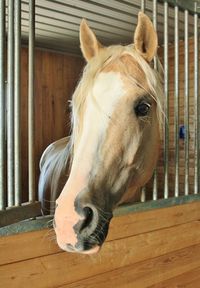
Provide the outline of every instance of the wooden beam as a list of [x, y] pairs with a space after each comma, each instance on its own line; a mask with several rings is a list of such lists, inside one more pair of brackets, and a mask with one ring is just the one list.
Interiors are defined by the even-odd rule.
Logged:
[[[79, 287], [96, 288], [108, 288], [112, 287], [123, 288], [134, 288], [132, 287], [143, 288], [147, 287], [150, 288], [172, 288], [179, 287], [178, 285], [183, 284], [181, 287], [188, 288], [199, 288], [200, 272], [200, 268], [193, 272], [186, 273], [192, 269], [196, 269], [200, 264], [200, 259], [198, 256], [200, 252], [200, 245], [197, 246], [194, 246], [171, 253], [165, 255], [157, 258], [149, 259], [145, 261], [132, 265], [123, 267], [103, 274], [70, 284], [64, 284], [58, 288], [75, 288]], [[176, 278], [171, 280], [160, 283], [157, 285], [158, 282], [163, 281], [176, 275]], [[185, 283], [191, 284], [190, 282], [194, 283], [194, 282], [199, 284], [195, 286], [189, 286]], [[186, 274], [179, 275], [183, 273]]]
[[[183, 205], [149, 211], [130, 214], [113, 218], [111, 222], [107, 241], [111, 241], [158, 230], [194, 221], [200, 219], [200, 202], [196, 202]], [[46, 255], [60, 252], [60, 250], [53, 239], [54, 237], [54, 231], [46, 228], [45, 230], [23, 233], [12, 236], [0, 237], [0, 265], [21, 261], [32, 258], [40, 257]], [[11, 248], [15, 246], [15, 250]], [[34, 246], [34, 250], [30, 248]]]
[[16, 207], [12, 207], [6, 210], [0, 211], [0, 227], [6, 226], [20, 221], [25, 220], [41, 215], [41, 203], [39, 202], [33, 202], [35, 203], [31, 203]]
[[174, 288], [178, 287], [191, 288], [199, 288], [200, 280], [200, 267], [197, 267], [199, 268], [193, 270], [193, 268], [191, 264], [191, 269], [189, 272], [185, 273], [184, 273], [173, 278], [170, 277], [170, 279], [161, 282], [151, 286], [148, 288], [168, 288], [166, 287]]
[[[64, 252], [35, 258], [0, 266], [0, 282], [2, 287], [26, 287], [31, 283], [32, 287], [43, 288], [47, 287], [50, 288], [57, 287], [78, 281], [117, 269], [121, 269], [122, 267], [131, 265], [167, 254], [179, 250], [184, 249], [191, 246], [200, 244], [200, 221], [195, 221], [189, 223], [155, 231], [106, 242], [103, 247], [100, 253], [91, 257], [87, 255], [82, 255]], [[199, 252], [195, 251], [194, 254], [198, 258], [194, 261], [200, 261]], [[34, 251], [35, 247], [29, 245], [29, 248]], [[1, 247], [1, 254], [6, 252]], [[12, 247], [13, 252], [16, 247]], [[23, 248], [20, 252], [23, 254]], [[160, 221], [163, 220], [160, 216]]]

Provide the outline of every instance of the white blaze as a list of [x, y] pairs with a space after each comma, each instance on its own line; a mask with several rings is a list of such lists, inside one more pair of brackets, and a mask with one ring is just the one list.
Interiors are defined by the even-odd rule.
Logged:
[[119, 100], [125, 94], [123, 83], [119, 73], [111, 72], [101, 72], [96, 79], [92, 90], [86, 99], [86, 108], [84, 118], [82, 134], [73, 161], [70, 176], [59, 197], [57, 200], [58, 206], [55, 215], [57, 240], [60, 247], [63, 249], [64, 243], [76, 244], [77, 240], [76, 236], [73, 230], [73, 226], [80, 220], [80, 215], [78, 215], [74, 209], [74, 201], [80, 191], [81, 191], [87, 186], [89, 173], [91, 168], [93, 159], [95, 159], [95, 153], [97, 149], [100, 138], [104, 137], [112, 114]]

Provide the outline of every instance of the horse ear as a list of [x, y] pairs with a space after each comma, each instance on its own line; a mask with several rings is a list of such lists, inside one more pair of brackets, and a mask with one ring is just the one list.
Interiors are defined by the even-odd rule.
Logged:
[[88, 61], [93, 57], [98, 54], [99, 50], [102, 46], [98, 41], [95, 35], [91, 29], [89, 27], [85, 19], [84, 18], [81, 22], [80, 27], [80, 44], [82, 53], [87, 62]]
[[136, 51], [148, 62], [151, 62], [157, 51], [158, 41], [157, 34], [149, 17], [144, 14], [143, 12], [139, 12], [138, 17], [138, 23], [135, 31], [134, 38], [134, 43]]

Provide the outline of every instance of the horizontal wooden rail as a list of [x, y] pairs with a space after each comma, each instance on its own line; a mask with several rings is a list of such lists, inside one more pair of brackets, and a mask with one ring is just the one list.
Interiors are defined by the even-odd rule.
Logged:
[[[33, 203], [24, 204], [21, 206], [14, 206], [5, 210], [1, 211], [0, 212], [0, 227], [2, 227], [25, 220], [41, 215], [41, 206], [40, 202], [35, 202]], [[1, 232], [0, 234], [1, 236]]]
[[[18, 215], [16, 216], [18, 209], [20, 210], [23, 206], [15, 208], [17, 212], [9, 211], [9, 213], [13, 215], [10, 219], [4, 220], [0, 218], [0, 237], [1, 236], [6, 235], [4, 236], [12, 235], [25, 232], [29, 232], [43, 229], [50, 228], [50, 222], [53, 216], [40, 217], [36, 219], [27, 221], [17, 222], [26, 219], [35, 217], [41, 215], [40, 205], [38, 202], [35, 204], [36, 208], [30, 206], [34, 206], [34, 204], [30, 204], [27, 208], [22, 208], [28, 210], [30, 209], [28, 216], [29, 217], [25, 217], [27, 214], [23, 215], [23, 211]], [[160, 199], [156, 201], [149, 201], [142, 203], [138, 203], [127, 205], [123, 205], [117, 208], [114, 212], [114, 216], [125, 216], [132, 213], [136, 212], [140, 212], [169, 207], [180, 205], [188, 203], [197, 202], [197, 205], [199, 205], [200, 198], [200, 194], [195, 195], [183, 196], [178, 197], [174, 197], [166, 199]], [[8, 223], [9, 220], [11, 225], [5, 224], [9, 226], [1, 225], [2, 221], [4, 221], [4, 223]], [[4, 213], [4, 219], [7, 218], [7, 214], [8, 210]], [[24, 217], [23, 219], [18, 220], [20, 217]], [[33, 212], [37, 214], [32, 215]], [[2, 212], [0, 212], [0, 217]]]
[[157, 209], [141, 213], [134, 213], [114, 218], [111, 224], [109, 235], [99, 254], [91, 257], [69, 253], [61, 252], [55, 243], [48, 240], [48, 230], [42, 231], [38, 231], [5, 237], [0, 237], [0, 282], [3, 287], [26, 287], [31, 282], [33, 287], [42, 288], [61, 287], [65, 288], [70, 287], [96, 287], [108, 287], [115, 286], [119, 288], [130, 288], [134, 287], [141, 288], [149, 287], [158, 283], [188, 272], [192, 270], [200, 268], [200, 260], [199, 256], [200, 250], [200, 202], [193, 203], [162, 209]]

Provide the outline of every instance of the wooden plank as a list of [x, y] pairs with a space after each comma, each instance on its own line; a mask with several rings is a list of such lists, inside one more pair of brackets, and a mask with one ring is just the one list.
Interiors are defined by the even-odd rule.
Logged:
[[[20, 221], [25, 220], [36, 217], [37, 216], [41, 216], [41, 203], [39, 202], [36, 202], [32, 203], [28, 203], [21, 206], [15, 207], [16, 206], [10, 207], [4, 211], [0, 211], [0, 227], [3, 227]], [[0, 234], [1, 236], [1, 232], [0, 230]]]
[[[200, 219], [200, 202], [196, 202], [172, 207], [137, 213], [132, 213], [124, 216], [116, 217], [111, 221], [109, 233], [106, 241], [110, 241], [136, 235], [143, 233], [161, 229], [185, 223], [188, 223]], [[28, 259], [56, 253], [60, 251], [56, 244], [48, 238], [53, 238], [53, 231], [45, 230], [41, 231], [37, 231], [10, 236], [0, 237], [0, 265], [7, 264]], [[30, 247], [35, 247], [34, 249], [30, 249]], [[12, 247], [16, 247], [13, 251]]]
[[[69, 125], [65, 124], [69, 122], [70, 117], [66, 112], [68, 104], [68, 101], [71, 97], [81, 72], [83, 65], [83, 59], [69, 55], [36, 49], [35, 74], [35, 104], [37, 117], [35, 117], [35, 141], [36, 177], [36, 183], [38, 183], [39, 169], [39, 161], [42, 153], [47, 146], [52, 142], [67, 135], [69, 132]], [[27, 175], [28, 171], [27, 166], [27, 145], [28, 141], [27, 132], [28, 131], [27, 126], [27, 86], [28, 82], [27, 75], [28, 71], [27, 54], [27, 48], [23, 47], [21, 57], [22, 72], [21, 91], [21, 112], [22, 149], [23, 153], [22, 162], [22, 186], [23, 202], [27, 202], [28, 198], [27, 192], [28, 188]]]
[[[176, 226], [117, 240], [106, 242], [100, 253], [91, 257], [87, 255], [81, 255], [66, 253], [60, 253], [27, 260], [6, 265], [0, 266], [0, 282], [3, 287], [27, 287], [31, 282], [32, 287], [43, 288], [47, 288], [56, 287], [90, 277], [113, 270], [117, 269], [143, 261], [161, 256], [174, 251], [183, 249], [200, 243], [200, 221], [195, 221], [189, 223]], [[200, 260], [198, 256], [198, 261]]]
[[[188, 272], [180, 275], [176, 277], [168, 279], [168, 280], [151, 286], [148, 288], [176, 288], [180, 287], [189, 288], [199, 288], [200, 284], [200, 267], [198, 267], [198, 268]], [[191, 268], [192, 270], [192, 266], [191, 264]]]
[[[189, 286], [194, 282], [199, 284], [200, 276], [200, 269], [187, 273], [186, 272], [191, 269], [194, 269], [199, 266], [200, 262], [200, 258], [198, 256], [200, 253], [200, 245], [194, 246], [181, 250], [171, 253], [167, 254], [163, 256], [120, 268], [115, 270], [70, 284], [64, 284], [58, 288], [103, 288], [101, 287], [108, 288], [112, 287], [123, 288], [131, 288], [135, 287], [140, 288], [144, 288], [148, 287], [155, 288], [173, 288], [177, 287], [192, 288], [199, 288], [199, 286]], [[184, 273], [186, 274], [176, 277], [175, 279], [161, 283], [157, 285], [156, 283], [177, 275], [181, 275], [179, 274]], [[177, 286], [180, 284], [184, 286]]]
[[60, 250], [53, 239], [54, 232], [46, 229], [41, 231], [36, 231], [29, 233], [24, 233], [17, 235], [2, 237], [0, 239], [0, 265], [4, 265], [9, 263], [21, 261], [32, 258], [38, 257], [42, 255], [48, 255], [60, 252]]

